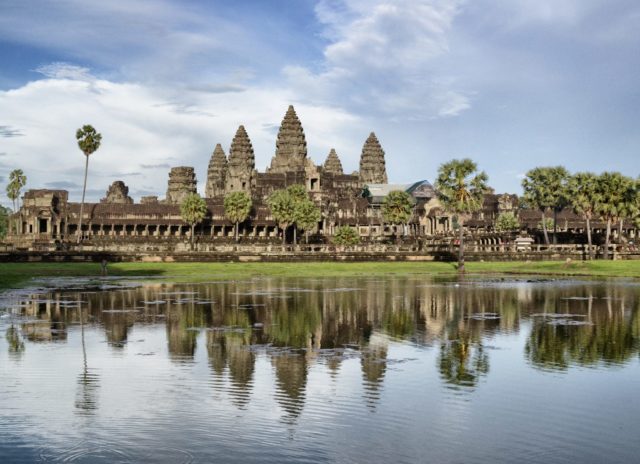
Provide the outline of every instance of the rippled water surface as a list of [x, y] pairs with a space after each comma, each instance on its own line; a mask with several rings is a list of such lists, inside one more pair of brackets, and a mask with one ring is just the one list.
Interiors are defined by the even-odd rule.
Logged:
[[111, 463], [137, 462], [340, 463], [638, 462], [640, 454], [640, 285], [630, 281], [576, 281], [527, 279], [451, 281], [411, 277], [284, 279], [277, 278], [185, 284], [135, 281], [43, 281], [40, 287], [0, 294], [0, 462], [66, 462]]

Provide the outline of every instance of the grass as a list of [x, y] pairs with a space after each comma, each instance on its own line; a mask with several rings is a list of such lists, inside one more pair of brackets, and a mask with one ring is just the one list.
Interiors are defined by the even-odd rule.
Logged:
[[[245, 278], [255, 276], [310, 277], [388, 275], [437, 275], [456, 274], [455, 263], [427, 262], [367, 262], [357, 263], [315, 262], [313, 263], [111, 263], [108, 268], [110, 276], [152, 276], [175, 280], [201, 281], [214, 278]], [[640, 278], [640, 261], [598, 261], [565, 263], [557, 261], [546, 261], [542, 262], [468, 262], [466, 268], [468, 274], [514, 274], [607, 277], [625, 277]], [[0, 290], [26, 285], [32, 277], [88, 277], [100, 275], [100, 265], [96, 263], [0, 263]]]

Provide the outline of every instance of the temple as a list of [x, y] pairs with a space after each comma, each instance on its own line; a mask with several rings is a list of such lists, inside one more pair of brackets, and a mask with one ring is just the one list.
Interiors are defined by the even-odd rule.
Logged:
[[[451, 229], [450, 218], [442, 211], [430, 182], [421, 180], [405, 184], [388, 184], [385, 154], [380, 142], [373, 132], [365, 139], [360, 156], [359, 171], [345, 175], [338, 152], [332, 147], [323, 164], [317, 165], [309, 156], [304, 129], [293, 106], [289, 106], [280, 125], [271, 162], [263, 173], [256, 169], [254, 151], [249, 134], [244, 126], [239, 126], [231, 142], [227, 157], [221, 143], [216, 144], [209, 161], [203, 195], [208, 207], [207, 218], [195, 228], [198, 242], [217, 242], [233, 237], [233, 226], [224, 216], [223, 198], [230, 192], [243, 191], [251, 195], [253, 206], [250, 218], [240, 225], [240, 235], [244, 241], [268, 242], [277, 240], [280, 232], [265, 201], [274, 191], [296, 184], [304, 185], [313, 201], [320, 207], [322, 218], [312, 236], [312, 243], [327, 243], [338, 226], [354, 226], [363, 241], [374, 241], [398, 234], [414, 237], [443, 234]], [[134, 249], [182, 240], [189, 235], [189, 227], [181, 218], [179, 206], [186, 196], [198, 191], [194, 167], [180, 166], [170, 169], [165, 197], [145, 196], [136, 204], [129, 195], [129, 188], [120, 180], [113, 182], [99, 203], [85, 203], [83, 217], [83, 243], [111, 249], [113, 244], [131, 242]], [[20, 211], [11, 217], [11, 232], [7, 240], [18, 249], [55, 249], [78, 234], [80, 203], [70, 202], [68, 191], [39, 189], [26, 191]], [[407, 225], [384, 224], [380, 208], [385, 195], [392, 190], [404, 190], [410, 194], [415, 204], [413, 216]]]

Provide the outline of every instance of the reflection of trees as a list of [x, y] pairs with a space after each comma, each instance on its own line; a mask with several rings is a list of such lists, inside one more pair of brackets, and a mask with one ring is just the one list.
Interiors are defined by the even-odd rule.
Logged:
[[192, 360], [194, 356], [196, 347], [198, 332], [198, 328], [204, 327], [206, 319], [203, 309], [192, 304], [188, 305], [172, 305], [167, 308], [167, 331], [168, 349], [171, 356], [177, 360]]
[[277, 393], [276, 398], [279, 403], [286, 413], [285, 421], [292, 422], [300, 415], [304, 406], [306, 385], [307, 381], [307, 361], [304, 355], [292, 353], [273, 355], [271, 362], [275, 369]]
[[105, 328], [107, 340], [110, 345], [118, 347], [122, 347], [127, 341], [129, 329], [134, 325], [135, 319], [135, 313], [111, 312], [109, 313], [104, 313], [102, 317]]
[[15, 356], [19, 356], [25, 351], [25, 346], [18, 329], [12, 324], [11, 326], [7, 328], [5, 335], [9, 346], [9, 353]]
[[469, 338], [468, 334], [460, 334], [460, 338], [456, 340], [441, 343], [438, 364], [440, 373], [444, 381], [448, 384], [455, 387], [475, 387], [479, 379], [489, 373], [489, 358], [482, 344], [478, 341], [474, 342]]
[[362, 349], [361, 354], [361, 367], [363, 375], [365, 397], [369, 406], [373, 408], [380, 398], [380, 394], [387, 366], [387, 351], [388, 349], [386, 340], [382, 337], [372, 337], [368, 346]]
[[83, 357], [83, 368], [78, 377], [78, 389], [76, 396], [75, 407], [79, 413], [89, 415], [98, 409], [97, 397], [99, 385], [99, 376], [88, 367], [86, 350], [85, 335], [85, 313], [83, 308], [80, 313], [81, 335], [81, 341]]
[[620, 364], [626, 362], [638, 353], [640, 346], [640, 308], [635, 308], [629, 313], [625, 313], [624, 304], [621, 300], [616, 311], [611, 300], [593, 302], [590, 298], [586, 314], [582, 311], [584, 317], [537, 317], [532, 324], [532, 330], [525, 348], [525, 356], [536, 367], [552, 369], [565, 369], [572, 363], [587, 366], [602, 363]]

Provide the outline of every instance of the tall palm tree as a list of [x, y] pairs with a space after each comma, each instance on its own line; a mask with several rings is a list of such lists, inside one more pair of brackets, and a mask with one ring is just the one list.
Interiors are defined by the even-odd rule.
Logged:
[[201, 222], [205, 218], [207, 211], [207, 206], [205, 200], [196, 193], [188, 194], [180, 205], [180, 210], [182, 218], [190, 227], [190, 238], [191, 248], [193, 249], [195, 229], [195, 225]]
[[568, 183], [568, 196], [571, 206], [576, 214], [580, 214], [586, 223], [587, 240], [589, 251], [589, 258], [593, 259], [592, 242], [591, 219], [595, 216], [600, 198], [598, 188], [598, 176], [589, 172], [582, 172], [571, 176]]
[[525, 200], [531, 207], [541, 211], [543, 232], [544, 234], [545, 244], [549, 244], [548, 232], [546, 222], [546, 211], [550, 209], [554, 212], [554, 244], [556, 240], [557, 213], [567, 204], [567, 195], [566, 188], [569, 175], [567, 170], [560, 165], [555, 167], [541, 167], [535, 168], [527, 172], [522, 182]]
[[598, 188], [599, 201], [597, 209], [597, 213], [606, 223], [606, 229], [604, 250], [603, 255], [604, 259], [608, 259], [609, 255], [609, 248], [612, 224], [619, 220], [622, 216], [625, 205], [635, 193], [633, 180], [617, 172], [605, 172], [599, 176], [597, 184]]
[[[410, 220], [413, 210], [413, 199], [407, 192], [400, 190], [395, 190], [390, 192], [385, 198], [382, 205], [382, 215], [386, 223], [403, 226]], [[396, 232], [396, 242], [399, 243], [399, 236]]]
[[76, 131], [76, 137], [79, 147], [85, 156], [86, 160], [85, 167], [83, 189], [77, 235], [77, 241], [79, 244], [82, 236], [82, 223], [86, 189], [88, 169], [89, 156], [95, 152], [100, 147], [102, 136], [90, 125], [85, 125]]
[[252, 205], [252, 201], [249, 195], [244, 192], [239, 191], [228, 194], [224, 199], [224, 213], [226, 218], [234, 224], [234, 231], [235, 241], [238, 242], [238, 234], [239, 224], [247, 219], [251, 210]]
[[12, 200], [13, 204], [13, 213], [20, 209], [20, 193], [22, 188], [26, 185], [27, 179], [25, 173], [20, 169], [16, 169], [10, 172], [9, 178], [9, 182], [6, 188], [8, 198]]
[[458, 216], [459, 230], [459, 245], [458, 268], [459, 272], [464, 272], [464, 222], [475, 212], [482, 208], [485, 193], [488, 189], [487, 183], [488, 177], [484, 171], [477, 173], [477, 164], [470, 159], [454, 160], [440, 166], [436, 183], [438, 198], [446, 210]]

